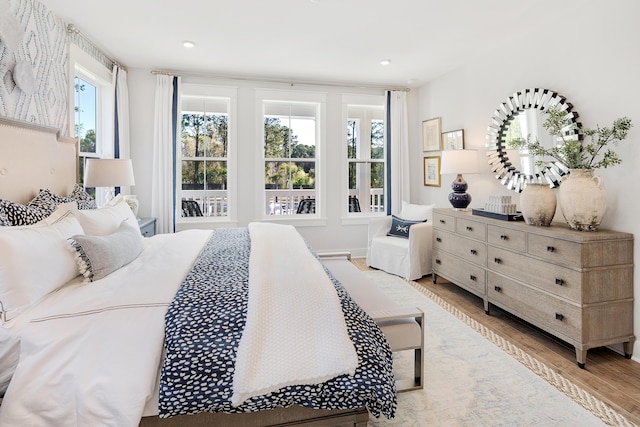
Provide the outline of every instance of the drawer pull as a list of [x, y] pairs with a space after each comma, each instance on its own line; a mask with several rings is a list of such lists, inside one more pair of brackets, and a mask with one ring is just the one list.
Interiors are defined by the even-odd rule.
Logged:
[[475, 249], [471, 249], [470, 252], [472, 255], [477, 255], [477, 251]]
[[440, 237], [436, 237], [436, 241], [438, 242], [442, 242], [441, 238]]
[[555, 313], [555, 318], [560, 321], [563, 321], [564, 319], [564, 315], [560, 313]]
[[475, 281], [477, 281], [477, 277], [475, 275], [471, 275], [469, 276], [470, 280]]
[[497, 292], [502, 292], [502, 288], [499, 286], [494, 286], [494, 290]]
[[560, 286], [564, 286], [565, 282], [563, 279], [557, 278], [555, 280], [555, 284]]
[[469, 231], [473, 231], [473, 227], [469, 226], [466, 226], [466, 230]]
[[552, 253], [555, 252], [555, 248], [552, 246], [547, 246], [547, 252], [548, 252]]
[[441, 219], [438, 221], [442, 224], [446, 224], [446, 221], [442, 219]]
[[497, 264], [501, 264], [501, 262], [502, 262], [500, 258], [494, 258], [494, 262]]
[[500, 235], [500, 239], [504, 241], [508, 240], [508, 236], [506, 235]]
[[435, 263], [437, 264], [441, 264], [441, 260], [439, 259], [435, 259]]

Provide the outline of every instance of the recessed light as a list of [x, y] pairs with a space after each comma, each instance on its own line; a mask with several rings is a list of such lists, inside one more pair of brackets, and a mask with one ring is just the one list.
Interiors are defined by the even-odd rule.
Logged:
[[195, 47], [195, 43], [191, 41], [186, 40], [182, 42], [184, 47], [187, 48], [191, 48]]
[[384, 59], [380, 61], [380, 64], [384, 66], [390, 65], [391, 64], [391, 60], [389, 59]]

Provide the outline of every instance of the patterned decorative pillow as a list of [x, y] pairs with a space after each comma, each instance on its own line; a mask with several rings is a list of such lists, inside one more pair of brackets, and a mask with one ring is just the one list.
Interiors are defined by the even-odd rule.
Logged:
[[76, 202], [79, 209], [96, 209], [97, 205], [95, 199], [86, 192], [83, 187], [76, 183], [73, 190], [69, 195], [68, 198]]
[[11, 225], [6, 215], [4, 210], [1, 205], [0, 208], [0, 226], [9, 226]]
[[31, 207], [17, 203], [12, 202], [8, 200], [0, 199], [0, 207], [3, 211], [7, 222], [12, 226], [32, 225], [46, 218], [51, 212], [44, 211], [37, 207]]
[[138, 226], [131, 225], [127, 221], [123, 221], [115, 233], [104, 236], [77, 235], [68, 239], [71, 245], [71, 251], [76, 254], [75, 259], [78, 266], [79, 273], [85, 277], [85, 282], [92, 282], [102, 278], [133, 261], [143, 249], [143, 239]]
[[41, 189], [38, 195], [33, 199], [26, 205], [28, 208], [37, 209], [41, 211], [45, 216], [49, 216], [56, 208], [58, 204], [64, 202], [58, 199], [61, 197], [53, 193], [48, 189]]
[[387, 235], [396, 237], [407, 238], [409, 237], [409, 231], [411, 226], [418, 223], [422, 223], [428, 221], [426, 220], [419, 221], [405, 220], [392, 214], [392, 223], [391, 228]]

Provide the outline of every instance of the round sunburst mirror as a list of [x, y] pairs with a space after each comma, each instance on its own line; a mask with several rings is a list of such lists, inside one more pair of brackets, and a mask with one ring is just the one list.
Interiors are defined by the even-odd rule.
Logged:
[[549, 134], [544, 128], [545, 112], [552, 108], [565, 112], [572, 125], [563, 129], [564, 140], [579, 139], [580, 135], [578, 129], [581, 125], [577, 122], [578, 114], [574, 111], [571, 103], [567, 102], [566, 98], [551, 90], [538, 88], [529, 88], [515, 93], [506, 99], [493, 114], [487, 136], [488, 160], [492, 171], [497, 179], [508, 188], [517, 192], [521, 192], [527, 182], [546, 183], [553, 187], [559, 186], [563, 175], [568, 172], [568, 168], [563, 164], [553, 159], [540, 159], [529, 154], [527, 150], [510, 150], [510, 143], [513, 139], [528, 138], [536, 139], [548, 147], [562, 143], [562, 138]]

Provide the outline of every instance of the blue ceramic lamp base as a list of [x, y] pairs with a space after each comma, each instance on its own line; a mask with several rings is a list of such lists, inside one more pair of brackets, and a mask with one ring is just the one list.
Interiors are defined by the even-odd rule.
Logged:
[[462, 174], [458, 174], [456, 178], [452, 183], [451, 187], [453, 192], [449, 194], [448, 199], [454, 209], [459, 210], [466, 210], [472, 199], [470, 194], [466, 193], [468, 187], [467, 183], [462, 176]]

